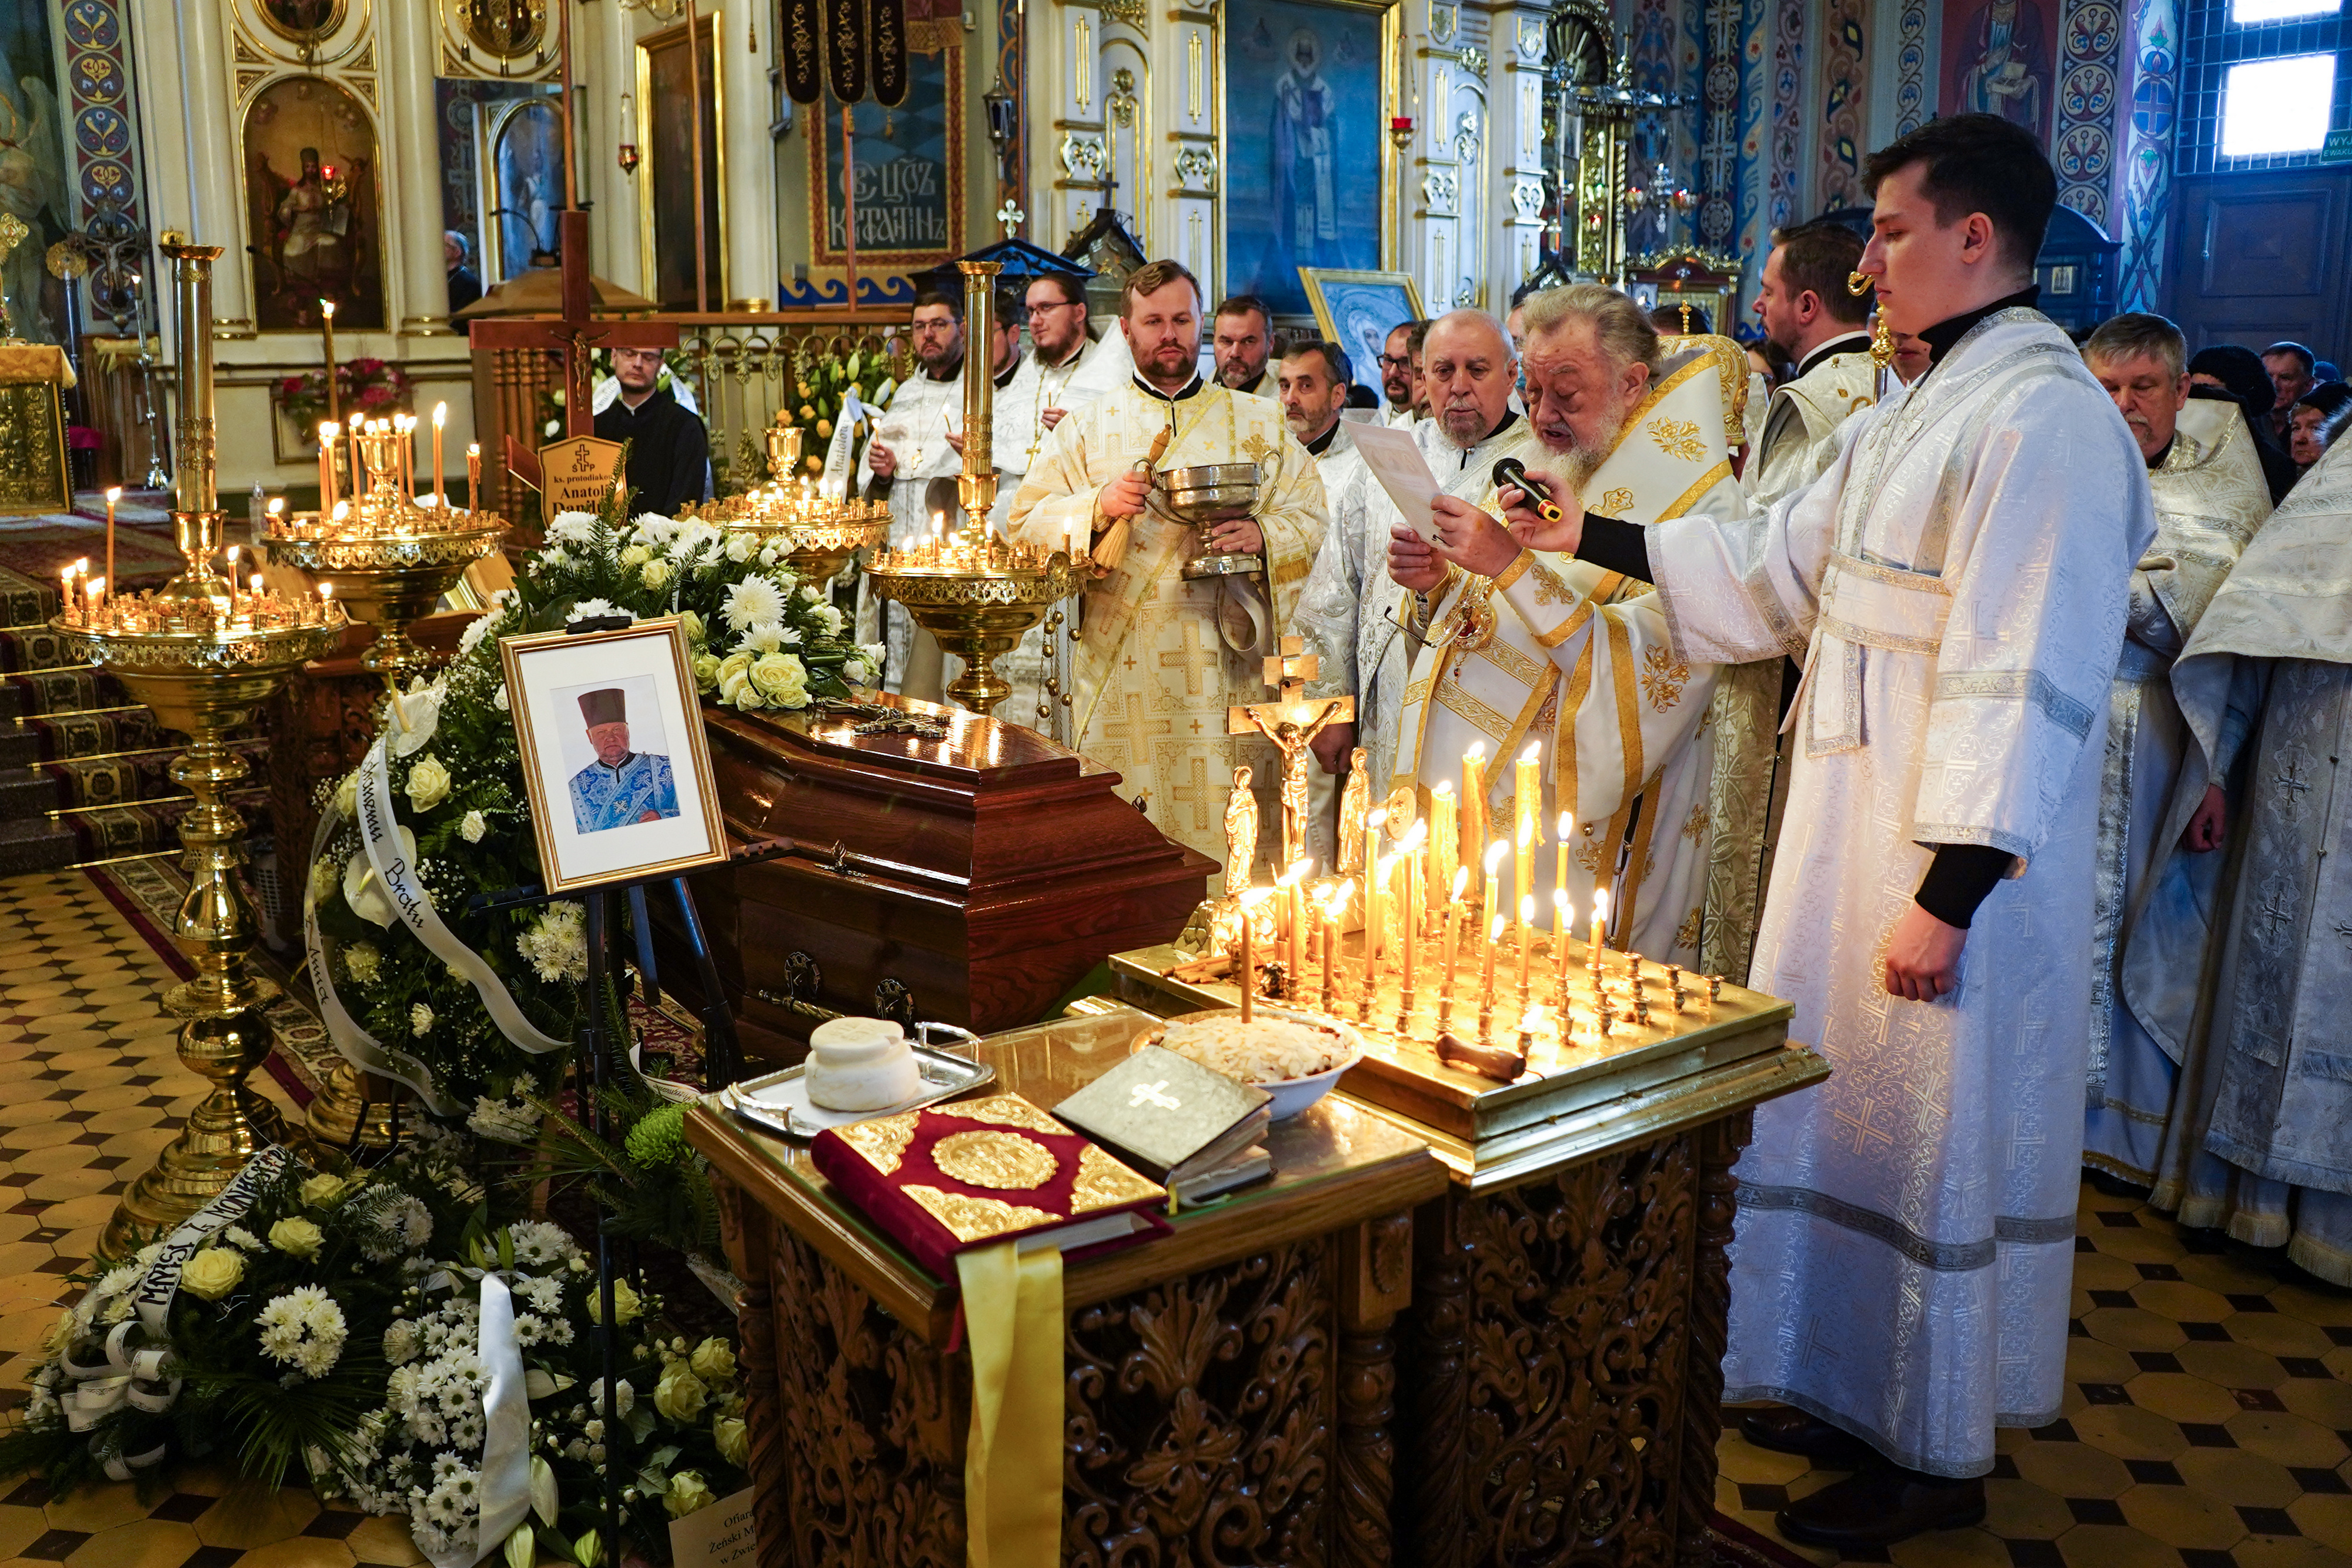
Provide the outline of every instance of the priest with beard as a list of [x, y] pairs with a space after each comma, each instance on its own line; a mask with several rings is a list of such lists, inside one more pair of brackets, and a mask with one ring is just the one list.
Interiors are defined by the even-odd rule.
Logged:
[[[1530, 743], [1541, 755], [1546, 837], [1565, 812], [1574, 832], [1568, 888], [1550, 886], [1555, 855], [1535, 856], [1544, 883], [1528, 890], [1508, 884], [1514, 857], [1506, 856], [1496, 907], [1511, 910], [1528, 893], [1542, 921], [1558, 897], [1589, 909], [1597, 887], [1609, 888], [1614, 944], [1666, 963], [1698, 964], [1715, 743], [1706, 717], [1721, 681], [1716, 665], [1694, 666], [1675, 657], [1656, 593], [1619, 573], [1526, 551], [1472, 498], [1495, 496], [1494, 457], [1570, 472], [1628, 518], [1661, 522], [1701, 502], [1735, 516], [1746, 506], [1727, 459], [1746, 357], [1726, 340], [1697, 337], [1665, 345], [1633, 300], [1601, 285], [1572, 285], [1527, 300], [1525, 379], [1532, 436], [1432, 465], [1446, 486], [1434, 502], [1435, 549], [1389, 507], [1388, 566], [1414, 649], [1412, 685], [1403, 688], [1396, 784], [1458, 788], [1468, 754], [1477, 753], [1482, 800], [1464, 819], [1507, 827], [1516, 818], [1516, 758]], [[1432, 327], [1423, 358], [1438, 417], [1422, 429], [1467, 432], [1475, 422], [1463, 394], [1460, 363], [1474, 344], [1489, 349], [1500, 371], [1479, 390], [1498, 407], [1513, 388], [1507, 338], [1488, 317], [1458, 311]], [[1475, 837], [1463, 846], [1465, 864], [1480, 853]]]
[[[951, 479], [961, 471], [961, 457], [950, 438], [961, 431], [965, 341], [961, 298], [928, 290], [915, 300], [909, 331], [919, 371], [897, 387], [864, 452], [867, 495], [887, 497], [890, 510], [889, 544], [902, 548], [931, 535], [935, 515], [952, 505], [952, 497], [934, 495], [933, 480]], [[929, 633], [916, 626], [902, 607], [877, 600], [861, 579], [859, 619], [860, 640], [887, 643], [886, 689], [933, 701], [941, 700], [943, 652]]]
[[2063, 332], [2034, 308], [2033, 265], [2056, 199], [2056, 177], [2032, 132], [1994, 116], [1932, 120], [1867, 160], [1874, 232], [1863, 256], [1888, 327], [1924, 338], [1932, 361], [1920, 379], [1848, 422], [1837, 462], [1763, 518], [1693, 515], [1644, 530], [1583, 509], [1557, 474], [1558, 523], [1507, 494], [1514, 535], [1532, 551], [1559, 551], [1656, 582], [1675, 658], [1691, 664], [1801, 654], [1808, 673], [1791, 714], [1790, 800], [1756, 948], [1753, 987], [1794, 1003], [1790, 1037], [1814, 1042], [1835, 1070], [1820, 1088], [1759, 1105], [1738, 1176], [1725, 1400], [1776, 1402], [1742, 1420], [1749, 1441], [1855, 1472], [1788, 1505], [1775, 1521], [1789, 1540], [1830, 1550], [1867, 1549], [1982, 1520], [1997, 1427], [2046, 1425], [2063, 1412], [2076, 1225], [2097, 828], [2111, 679], [2124, 642], [2132, 571], [2156, 533], [2146, 461], [2123, 421]]
[[[1327, 771], [1343, 773], [1356, 747], [1366, 752], [1368, 789], [1377, 798], [1397, 782], [1400, 727], [1413, 641], [1403, 630], [1411, 597], [1386, 570], [1391, 533], [1404, 525], [1399, 508], [1366, 470], [1359, 508], [1334, 506], [1333, 520], [1303, 598], [1298, 628], [1319, 653], [1321, 682], [1309, 687], [1310, 695], [1350, 694], [1357, 697], [1355, 723], [1329, 727], [1318, 738], [1315, 750]], [[1528, 423], [1509, 407], [1517, 375], [1517, 357], [1505, 332], [1485, 313], [1465, 308], [1431, 323], [1422, 341], [1425, 384], [1437, 415], [1414, 428], [1415, 441], [1444, 492], [1475, 499], [1492, 491], [1492, 465], [1503, 457], [1532, 455]]]
[[[1227, 735], [1229, 707], [1267, 700], [1264, 663], [1292, 617], [1327, 523], [1325, 493], [1313, 459], [1285, 427], [1279, 404], [1204, 382], [1196, 371], [1204, 314], [1197, 280], [1181, 264], [1162, 258], [1139, 268], [1125, 281], [1122, 327], [1137, 371], [1125, 386], [1060, 420], [1014, 498], [1006, 532], [1015, 543], [1093, 556], [1097, 575], [1081, 600], [1082, 634], [1075, 661], [1073, 742], [1090, 759], [1122, 774], [1120, 791], [1172, 838], [1220, 862], [1224, 854], [1223, 810], [1234, 768], [1248, 766], [1268, 822], [1280, 774], [1273, 747], [1260, 737]], [[1173, 516], [1156, 474], [1192, 465], [1255, 465], [1258, 494], [1247, 515], [1200, 528]], [[1186, 562], [1201, 553], [1203, 538], [1214, 551], [1258, 556], [1261, 570], [1192, 580], [1182, 575]], [[1258, 841], [1279, 843], [1281, 834], [1261, 832]]]
[[1868, 298], [1852, 294], [1845, 282], [1861, 257], [1862, 240], [1836, 221], [1818, 220], [1777, 233], [1761, 274], [1756, 313], [1769, 340], [1790, 353], [1796, 373], [1770, 392], [1760, 432], [1743, 470], [1743, 484], [1761, 508], [1814, 480], [1837, 456], [1836, 431], [1854, 411], [1875, 402], [1877, 374], [1869, 354]]
[[[2262, 526], [2206, 610], [2170, 674], [2190, 740], [2158, 843], [2189, 840], [2158, 873], [2128, 930], [2121, 980], [2126, 1002], [2180, 1067], [2150, 1201], [2193, 1227], [2220, 1229], [2254, 1247], [2286, 1247], [2289, 1260], [2337, 1286], [2352, 1285], [2352, 1054], [2345, 1049], [2352, 977], [2345, 956], [2352, 904], [2352, 443], [2333, 446]], [[2226, 837], [2226, 853], [2194, 852]]]
[[[2116, 403], [2147, 465], [2156, 509], [2158, 537], [2132, 575], [2126, 641], [2108, 705], [2108, 742], [2101, 789], [2084, 1165], [2141, 1188], [2153, 1186], [2179, 1073], [2175, 1058], [2136, 1016], [2116, 986], [2126, 912], [2143, 902], [2150, 878], [2178, 854], [2208, 863], [2183, 867], [2170, 894], [2139, 914], [2140, 924], [2203, 925], [2193, 884], [2206, 882], [2221, 839], [2221, 793], [2169, 844], [2158, 836], [2190, 738], [2170, 683], [2174, 661], [2272, 507], [2250, 427], [2233, 402], [2191, 399], [2183, 334], [2163, 317], [2127, 312], [2102, 324], [2083, 344], [2083, 360]], [[2182, 980], [2193, 996], [2194, 968]]]

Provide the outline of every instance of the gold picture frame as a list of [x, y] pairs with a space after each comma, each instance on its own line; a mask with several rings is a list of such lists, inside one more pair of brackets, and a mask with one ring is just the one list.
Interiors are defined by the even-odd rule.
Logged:
[[[1302, 267], [1297, 269], [1322, 339], [1338, 344], [1349, 355], [1354, 381], [1377, 390], [1381, 382], [1375, 366], [1387, 337], [1400, 323], [1426, 319], [1425, 309], [1412, 274], [1400, 270], [1339, 270]], [[1400, 306], [1410, 313], [1400, 319], [1392, 315]]]
[[[499, 649], [545, 889], [550, 894], [678, 876], [727, 861], [729, 847], [682, 620], [666, 616], [608, 632], [541, 633], [503, 638]], [[663, 766], [632, 780], [622, 811], [645, 804], [645, 814], [628, 821], [599, 821], [614, 806], [573, 789], [595, 767], [611, 767], [618, 774], [646, 759]], [[591, 714], [616, 712], [623, 727], [624, 760], [608, 764], [588, 734]]]
[[315, 46], [331, 37], [342, 26], [348, 13], [347, 0], [256, 0], [255, 9], [264, 25], [272, 32], [299, 46]]
[[[656, 103], [671, 101], [684, 94], [656, 94], [656, 70], [661, 57], [688, 44], [685, 21], [635, 40], [635, 89], [645, 162], [633, 180], [637, 196], [642, 272], [651, 284], [641, 291], [671, 311], [693, 309], [693, 218], [688, 213], [673, 236], [656, 212], [658, 172], [666, 157], [678, 160], [680, 183], [691, 180], [691, 152], [682, 137], [674, 140], [658, 133]], [[703, 171], [717, 221], [705, 231], [707, 300], [710, 310], [724, 309], [727, 298], [728, 214], [724, 96], [718, 71], [723, 11], [714, 8], [695, 17], [696, 43], [707, 42], [710, 53], [699, 78], [714, 134], [710, 140], [715, 155], [706, 158]], [[683, 248], [688, 283], [679, 299], [664, 299], [660, 241], [665, 237]]]

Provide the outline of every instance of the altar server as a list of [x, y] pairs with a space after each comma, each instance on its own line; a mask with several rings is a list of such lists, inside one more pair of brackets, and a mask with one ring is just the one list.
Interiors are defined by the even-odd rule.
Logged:
[[[1204, 310], [1194, 276], [1171, 259], [1142, 267], [1125, 284], [1122, 326], [1137, 371], [1126, 386], [1060, 420], [1014, 499], [1007, 531], [1017, 543], [1097, 552], [1101, 575], [1083, 596], [1083, 634], [1076, 662], [1074, 736], [1082, 752], [1122, 774], [1121, 796], [1139, 800], [1164, 832], [1213, 858], [1223, 858], [1222, 794], [1232, 768], [1251, 765], [1263, 805], [1270, 807], [1280, 771], [1265, 741], [1226, 734], [1229, 706], [1268, 700], [1262, 662], [1292, 616], [1327, 522], [1325, 493], [1313, 460], [1284, 426], [1280, 404], [1203, 382], [1196, 370]], [[1255, 464], [1259, 486], [1249, 514], [1202, 531], [1177, 518], [1146, 464], [1161, 432], [1171, 436], [1156, 461], [1158, 472], [1202, 465]], [[1185, 561], [1200, 554], [1203, 532], [1214, 550], [1261, 556], [1260, 572], [1195, 580], [1182, 576]]]
[[[2126, 915], [2176, 852], [2212, 859], [2211, 835], [2195, 831], [2168, 841], [2159, 833], [2190, 740], [2169, 679], [2175, 660], [2272, 506], [2251, 433], [2235, 402], [2190, 399], [2183, 334], [2163, 317], [2132, 312], [2106, 321], [2083, 344], [2083, 358], [2122, 412], [2147, 465], [2156, 510], [2158, 538], [2132, 574], [2126, 641], [2108, 705], [2109, 736], [2101, 789], [2084, 1164], [2144, 1186], [2155, 1184], [2161, 1140], [2179, 1074], [2174, 1057], [2136, 1018], [2116, 987]], [[2193, 895], [2162, 901], [2141, 920], [2205, 922]], [[2193, 995], [2196, 970], [2181, 978]]]
[[1874, 231], [1863, 259], [1889, 326], [1924, 338], [1932, 363], [1917, 381], [1847, 423], [1839, 458], [1821, 479], [1757, 519], [1692, 516], [1640, 531], [1570, 506], [1557, 527], [1514, 507], [1523, 541], [1653, 577], [1678, 658], [1693, 664], [1802, 653], [1809, 673], [1792, 714], [1790, 796], [1756, 951], [1753, 985], [1795, 1004], [1790, 1037], [1814, 1042], [1836, 1070], [1822, 1087], [1758, 1107], [1753, 1143], [1740, 1162], [1725, 1398], [1781, 1403], [1742, 1422], [1750, 1441], [1860, 1469], [1780, 1511], [1782, 1533], [1808, 1546], [1862, 1549], [1981, 1520], [1996, 1429], [2056, 1420], [2064, 1396], [2090, 976], [2093, 874], [2110, 680], [2123, 643], [2131, 570], [2156, 533], [2146, 465], [2122, 419], [2062, 331], [2033, 308], [2032, 264], [2055, 200], [2055, 175], [2030, 131], [1993, 116], [1933, 120], [1869, 159]]
[[[1495, 837], [1508, 837], [1517, 810], [1517, 755], [1531, 741], [1540, 752], [1538, 821], [1549, 842], [1564, 810], [1575, 824], [1567, 892], [1578, 910], [1590, 910], [1597, 886], [1610, 888], [1616, 943], [1662, 961], [1698, 964], [1716, 739], [1706, 716], [1723, 683], [1718, 667], [1676, 659], [1655, 592], [1612, 571], [1525, 551], [1491, 514], [1465, 498], [1494, 497], [1493, 462], [1483, 457], [1435, 503], [1442, 546], [1433, 549], [1390, 505], [1389, 568], [1416, 653], [1397, 723], [1396, 785], [1462, 785], [1466, 753], [1477, 749], [1486, 816]], [[1526, 383], [1534, 438], [1509, 449], [1531, 467], [1571, 470], [1623, 517], [1655, 524], [1702, 503], [1736, 517], [1746, 506], [1727, 458], [1748, 366], [1736, 344], [1714, 336], [1662, 340], [1637, 304], [1602, 285], [1547, 290], [1526, 302]], [[1442, 423], [1448, 392], [1436, 372], [1470, 321], [1482, 322], [1499, 357], [1508, 343], [1488, 319], [1460, 311], [1432, 326], [1423, 359]], [[1540, 880], [1529, 890], [1511, 884], [1516, 856], [1505, 856], [1500, 907], [1533, 892], [1540, 918], [1550, 918], [1557, 858], [1549, 849], [1531, 862]], [[1769, 745], [1769, 713], [1751, 727]], [[1748, 828], [1761, 832], [1760, 803]]]
[[[961, 458], [949, 436], [961, 434], [965, 341], [961, 299], [946, 292], [926, 291], [917, 297], [908, 330], [919, 369], [896, 389], [861, 459], [869, 495], [887, 494], [891, 514], [889, 543], [901, 548], [932, 533], [934, 519], [952, 500], [933, 494], [932, 480], [951, 479], [961, 471]], [[872, 641], [877, 622], [887, 647], [886, 688], [939, 701], [941, 685], [941, 651], [929, 634], [916, 627], [902, 607], [876, 601], [860, 579], [860, 638]]]
[[[2158, 871], [2127, 929], [2122, 989], [2132, 1012], [2181, 1067], [2151, 1200], [2195, 1227], [2221, 1228], [2253, 1246], [2286, 1246], [2290, 1260], [2335, 1284], [2352, 1285], [2352, 1071], [2346, 1049], [2352, 974], [2344, 958], [2352, 903], [2352, 443], [2327, 451], [2254, 536], [2192, 632], [2171, 675], [2190, 740], [2158, 844], [2183, 844]], [[2241, 779], [2244, 800], [2226, 824], [2221, 780]], [[2229, 854], [2195, 852], [2228, 838]]]

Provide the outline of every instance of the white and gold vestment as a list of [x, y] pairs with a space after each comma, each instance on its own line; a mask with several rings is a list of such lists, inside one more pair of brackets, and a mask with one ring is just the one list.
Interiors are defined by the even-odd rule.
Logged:
[[[1326, 527], [1325, 494], [1314, 461], [1284, 425], [1279, 404], [1198, 382], [1171, 402], [1131, 382], [1059, 422], [1015, 497], [1005, 533], [1015, 542], [1065, 549], [1099, 525], [1098, 491], [1148, 456], [1156, 437], [1174, 421], [1174, 434], [1159, 461], [1160, 469], [1255, 462], [1261, 478], [1253, 517], [1265, 534], [1265, 571], [1247, 577], [1187, 580], [1181, 569], [1201, 548], [1201, 532], [1167, 512], [1165, 489], [1152, 490], [1120, 559], [1083, 595], [1083, 628], [1075, 671], [1075, 746], [1090, 758], [1122, 774], [1121, 798], [1145, 800], [1148, 816], [1168, 835], [1222, 862], [1225, 846], [1222, 816], [1234, 766], [1248, 765], [1267, 822], [1274, 822], [1278, 754], [1263, 737], [1226, 734], [1229, 707], [1266, 700], [1263, 659], [1292, 616]], [[1280, 842], [1277, 830], [1259, 835], [1262, 842]]]
[[[1814, 1044], [1834, 1069], [1823, 1085], [1756, 1108], [1754, 1141], [1740, 1160], [1725, 1400], [1789, 1403], [1851, 1431], [1901, 1465], [1948, 1478], [1983, 1475], [1994, 1463], [1996, 1426], [2038, 1427], [2058, 1417], [2066, 1388], [2097, 820], [2110, 683], [2123, 639], [2130, 575], [2155, 532], [2146, 465], [2126, 425], [2064, 334], [2037, 311], [2011, 307], [1978, 320], [1921, 379], [1853, 418], [1824, 477], [1758, 518], [1685, 517], [1652, 529], [1647, 549], [1679, 659], [1692, 663], [1801, 654], [1807, 666], [1787, 740], [1789, 795], [1749, 985], [1794, 1004], [1790, 1037]], [[1990, 845], [2016, 861], [1974, 915], [1953, 992], [1930, 1004], [1892, 998], [1883, 982], [1887, 944], [1939, 845]]]
[[[1418, 653], [1404, 696], [1396, 784], [1459, 783], [1465, 752], [1482, 745], [1487, 819], [1500, 837], [1516, 818], [1515, 758], [1531, 737], [1544, 747], [1544, 800], [1538, 814], [1548, 839], [1562, 809], [1579, 824], [1567, 891], [1579, 911], [1589, 910], [1596, 885], [1611, 888], [1614, 942], [1660, 961], [1697, 966], [1711, 835], [1708, 802], [1717, 764], [1712, 706], [1725, 682], [1718, 665], [1689, 664], [1675, 655], [1658, 597], [1645, 585], [1568, 558], [1526, 552], [1493, 580], [1456, 570], [1432, 598], [1428, 647]], [[1613, 448], [1583, 486], [1591, 510], [1648, 526], [1704, 507], [1736, 517], [1747, 507], [1727, 458], [1746, 371], [1744, 355], [1726, 340], [1695, 337], [1628, 416]], [[1538, 915], [1549, 920], [1555, 855], [1536, 856]], [[1515, 907], [1520, 890], [1509, 884], [1512, 857], [1506, 857], [1502, 907]], [[1769, 712], [1758, 727], [1769, 761]], [[1761, 799], [1748, 830], [1761, 833]], [[1543, 468], [1539, 447], [1522, 460]], [[1494, 512], [1492, 480], [1480, 492]]]
[[1861, 350], [1826, 354], [1801, 374], [1772, 391], [1761, 428], [1743, 470], [1742, 484], [1757, 505], [1763, 508], [1812, 482], [1837, 458], [1836, 431], [1851, 415], [1876, 400], [1877, 371], [1866, 350], [1866, 334]]
[[[2111, 695], [2099, 832], [2084, 1163], [2152, 1186], [2178, 1073], [2176, 1061], [2125, 1005], [2116, 985], [2126, 912], [2139, 900], [2149, 876], [2180, 850], [2159, 836], [2189, 743], [2184, 717], [2171, 689], [2171, 668], [2215, 595], [2272, 508], [2267, 484], [2243, 416], [2232, 402], [2195, 399], [2182, 411], [2173, 444], [2150, 476], [2158, 535], [2133, 575], [2126, 642]], [[2142, 920], [2202, 919], [2172, 901], [2160, 900]]]

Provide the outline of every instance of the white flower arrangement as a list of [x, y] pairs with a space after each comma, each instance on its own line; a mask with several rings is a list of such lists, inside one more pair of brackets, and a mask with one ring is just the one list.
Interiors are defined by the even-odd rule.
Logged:
[[324, 1378], [332, 1369], [343, 1348], [348, 1329], [341, 1307], [320, 1287], [306, 1284], [273, 1300], [257, 1315], [261, 1352], [272, 1360], [294, 1367], [300, 1375], [311, 1379]]

